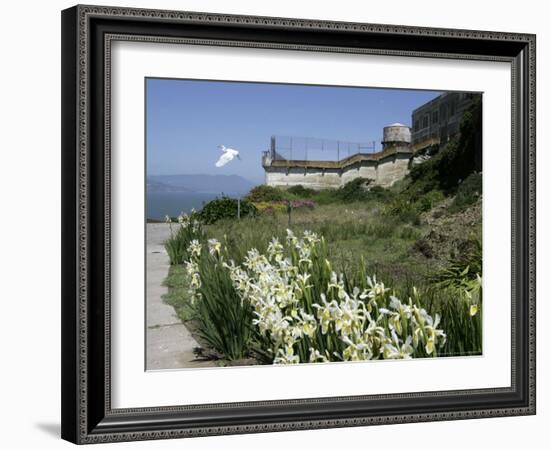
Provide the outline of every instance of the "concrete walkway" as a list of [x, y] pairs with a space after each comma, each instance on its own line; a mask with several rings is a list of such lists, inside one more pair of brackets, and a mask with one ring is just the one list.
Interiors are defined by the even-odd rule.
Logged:
[[157, 224], [147, 224], [146, 273], [146, 321], [147, 325], [146, 346], [146, 370], [211, 367], [216, 365], [211, 361], [196, 361], [193, 352], [193, 348], [199, 345], [185, 326], [178, 318], [174, 309], [162, 300], [162, 296], [167, 292], [167, 288], [162, 285], [169, 271], [169, 259], [162, 243], [170, 236], [170, 229], [168, 224], [161, 223]]

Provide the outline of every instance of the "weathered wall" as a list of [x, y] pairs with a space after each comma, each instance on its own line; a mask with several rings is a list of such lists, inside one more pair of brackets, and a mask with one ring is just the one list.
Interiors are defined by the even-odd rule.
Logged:
[[384, 187], [388, 187], [392, 185], [397, 181], [403, 178], [409, 172], [409, 163], [410, 155], [398, 154], [393, 158], [381, 161], [378, 166], [376, 184]]
[[395, 154], [379, 161], [362, 161], [351, 166], [341, 169], [325, 169], [294, 167], [295, 168], [275, 167], [265, 167], [266, 175], [265, 183], [272, 186], [287, 187], [297, 185], [301, 185], [315, 189], [322, 189], [337, 188], [359, 177], [368, 178], [375, 180], [375, 184], [385, 187], [390, 186], [398, 180], [404, 177], [408, 172], [409, 154], [401, 154]]
[[332, 188], [338, 188], [341, 184], [340, 169], [320, 169], [288, 168], [271, 167], [266, 169], [266, 184], [271, 186], [290, 187], [296, 185], [303, 185], [318, 190]]

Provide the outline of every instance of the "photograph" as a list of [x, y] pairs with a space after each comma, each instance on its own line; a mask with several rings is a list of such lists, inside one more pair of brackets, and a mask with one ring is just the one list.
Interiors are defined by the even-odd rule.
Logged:
[[144, 80], [145, 110], [145, 252], [146, 370], [191, 369], [249, 366], [354, 362], [483, 356], [482, 247], [482, 92], [472, 92], [348, 86], [315, 85], [150, 77]]
[[[210, 7], [167, 4], [156, 10], [143, 5], [64, 5], [56, 34], [61, 64], [61, 88], [60, 116], [61, 134], [60, 218], [61, 263], [61, 282], [61, 306], [45, 324], [55, 332], [60, 355], [53, 370], [61, 396], [61, 438], [75, 444], [106, 443], [208, 437], [237, 442], [267, 440], [269, 448], [285, 447], [285, 435], [309, 444], [313, 435], [335, 436], [327, 448], [369, 427], [356, 441], [387, 445], [387, 428], [408, 430], [398, 444], [425, 446], [426, 436], [445, 443], [449, 436], [499, 437], [504, 445], [521, 446], [526, 435], [536, 436], [537, 414], [537, 283], [536, 130], [538, 37], [546, 28], [519, 8], [504, 21], [487, 7], [479, 15], [464, 7], [427, 18], [408, 3], [347, 10], [340, 3], [329, 11], [313, 8], [268, 9], [240, 10], [225, 3]], [[507, 433], [503, 423], [520, 425], [528, 433]], [[449, 446], [463, 449], [464, 441], [453, 439]], [[53, 181], [45, 163], [36, 166]], [[53, 203], [26, 201], [23, 206]]]

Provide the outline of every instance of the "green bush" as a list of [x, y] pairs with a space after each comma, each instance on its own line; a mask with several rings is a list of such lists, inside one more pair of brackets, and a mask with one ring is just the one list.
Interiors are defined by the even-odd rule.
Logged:
[[368, 189], [367, 194], [368, 199], [373, 199], [383, 201], [387, 201], [394, 197], [394, 193], [391, 191], [381, 186], [373, 186]]
[[[238, 200], [230, 197], [223, 197], [211, 201], [206, 204], [198, 214], [199, 219], [205, 224], [213, 224], [222, 219], [236, 219], [238, 216]], [[258, 211], [251, 201], [244, 199], [240, 199], [240, 218], [257, 216]]]
[[416, 202], [418, 210], [423, 212], [428, 211], [434, 207], [438, 203], [442, 201], [445, 197], [442, 192], [437, 190], [433, 190], [420, 197]]
[[419, 164], [413, 165], [410, 170], [409, 175], [411, 182], [404, 191], [413, 198], [418, 197], [426, 193], [440, 188], [440, 183], [438, 169], [442, 159], [446, 153], [447, 145], [445, 148], [438, 152], [429, 159]]
[[303, 185], [295, 185], [295, 186], [288, 187], [287, 192], [294, 195], [299, 198], [310, 198], [316, 194], [317, 194], [317, 191], [313, 189], [304, 187]]
[[359, 177], [347, 183], [341, 187], [335, 192], [335, 196], [340, 200], [344, 202], [363, 201], [368, 199], [369, 193], [368, 186], [374, 181], [371, 179]]
[[449, 208], [449, 212], [454, 213], [462, 210], [466, 207], [476, 202], [482, 193], [482, 177], [481, 173], [473, 173], [464, 180], [459, 186], [457, 190], [456, 196]]
[[267, 185], [259, 185], [255, 187], [248, 193], [246, 198], [251, 202], [261, 202], [278, 201], [294, 199], [294, 196], [287, 191], [279, 188]]

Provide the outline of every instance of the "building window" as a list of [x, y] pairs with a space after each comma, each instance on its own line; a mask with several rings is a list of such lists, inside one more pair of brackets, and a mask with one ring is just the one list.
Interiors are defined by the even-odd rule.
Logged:
[[450, 117], [451, 117], [455, 115], [455, 108], [456, 106], [454, 102], [453, 101], [450, 105], [450, 115], [449, 113]]
[[429, 124], [429, 115], [427, 114], [425, 115], [424, 115], [423, 119], [422, 128], [427, 128]]
[[438, 122], [439, 116], [438, 111], [434, 111], [432, 114], [432, 124], [437, 124]]
[[414, 131], [419, 131], [420, 127], [419, 125], [419, 121], [417, 120], [415, 120], [414, 123]]
[[446, 106], [444, 105], [442, 105], [440, 109], [441, 122], [446, 120]]

